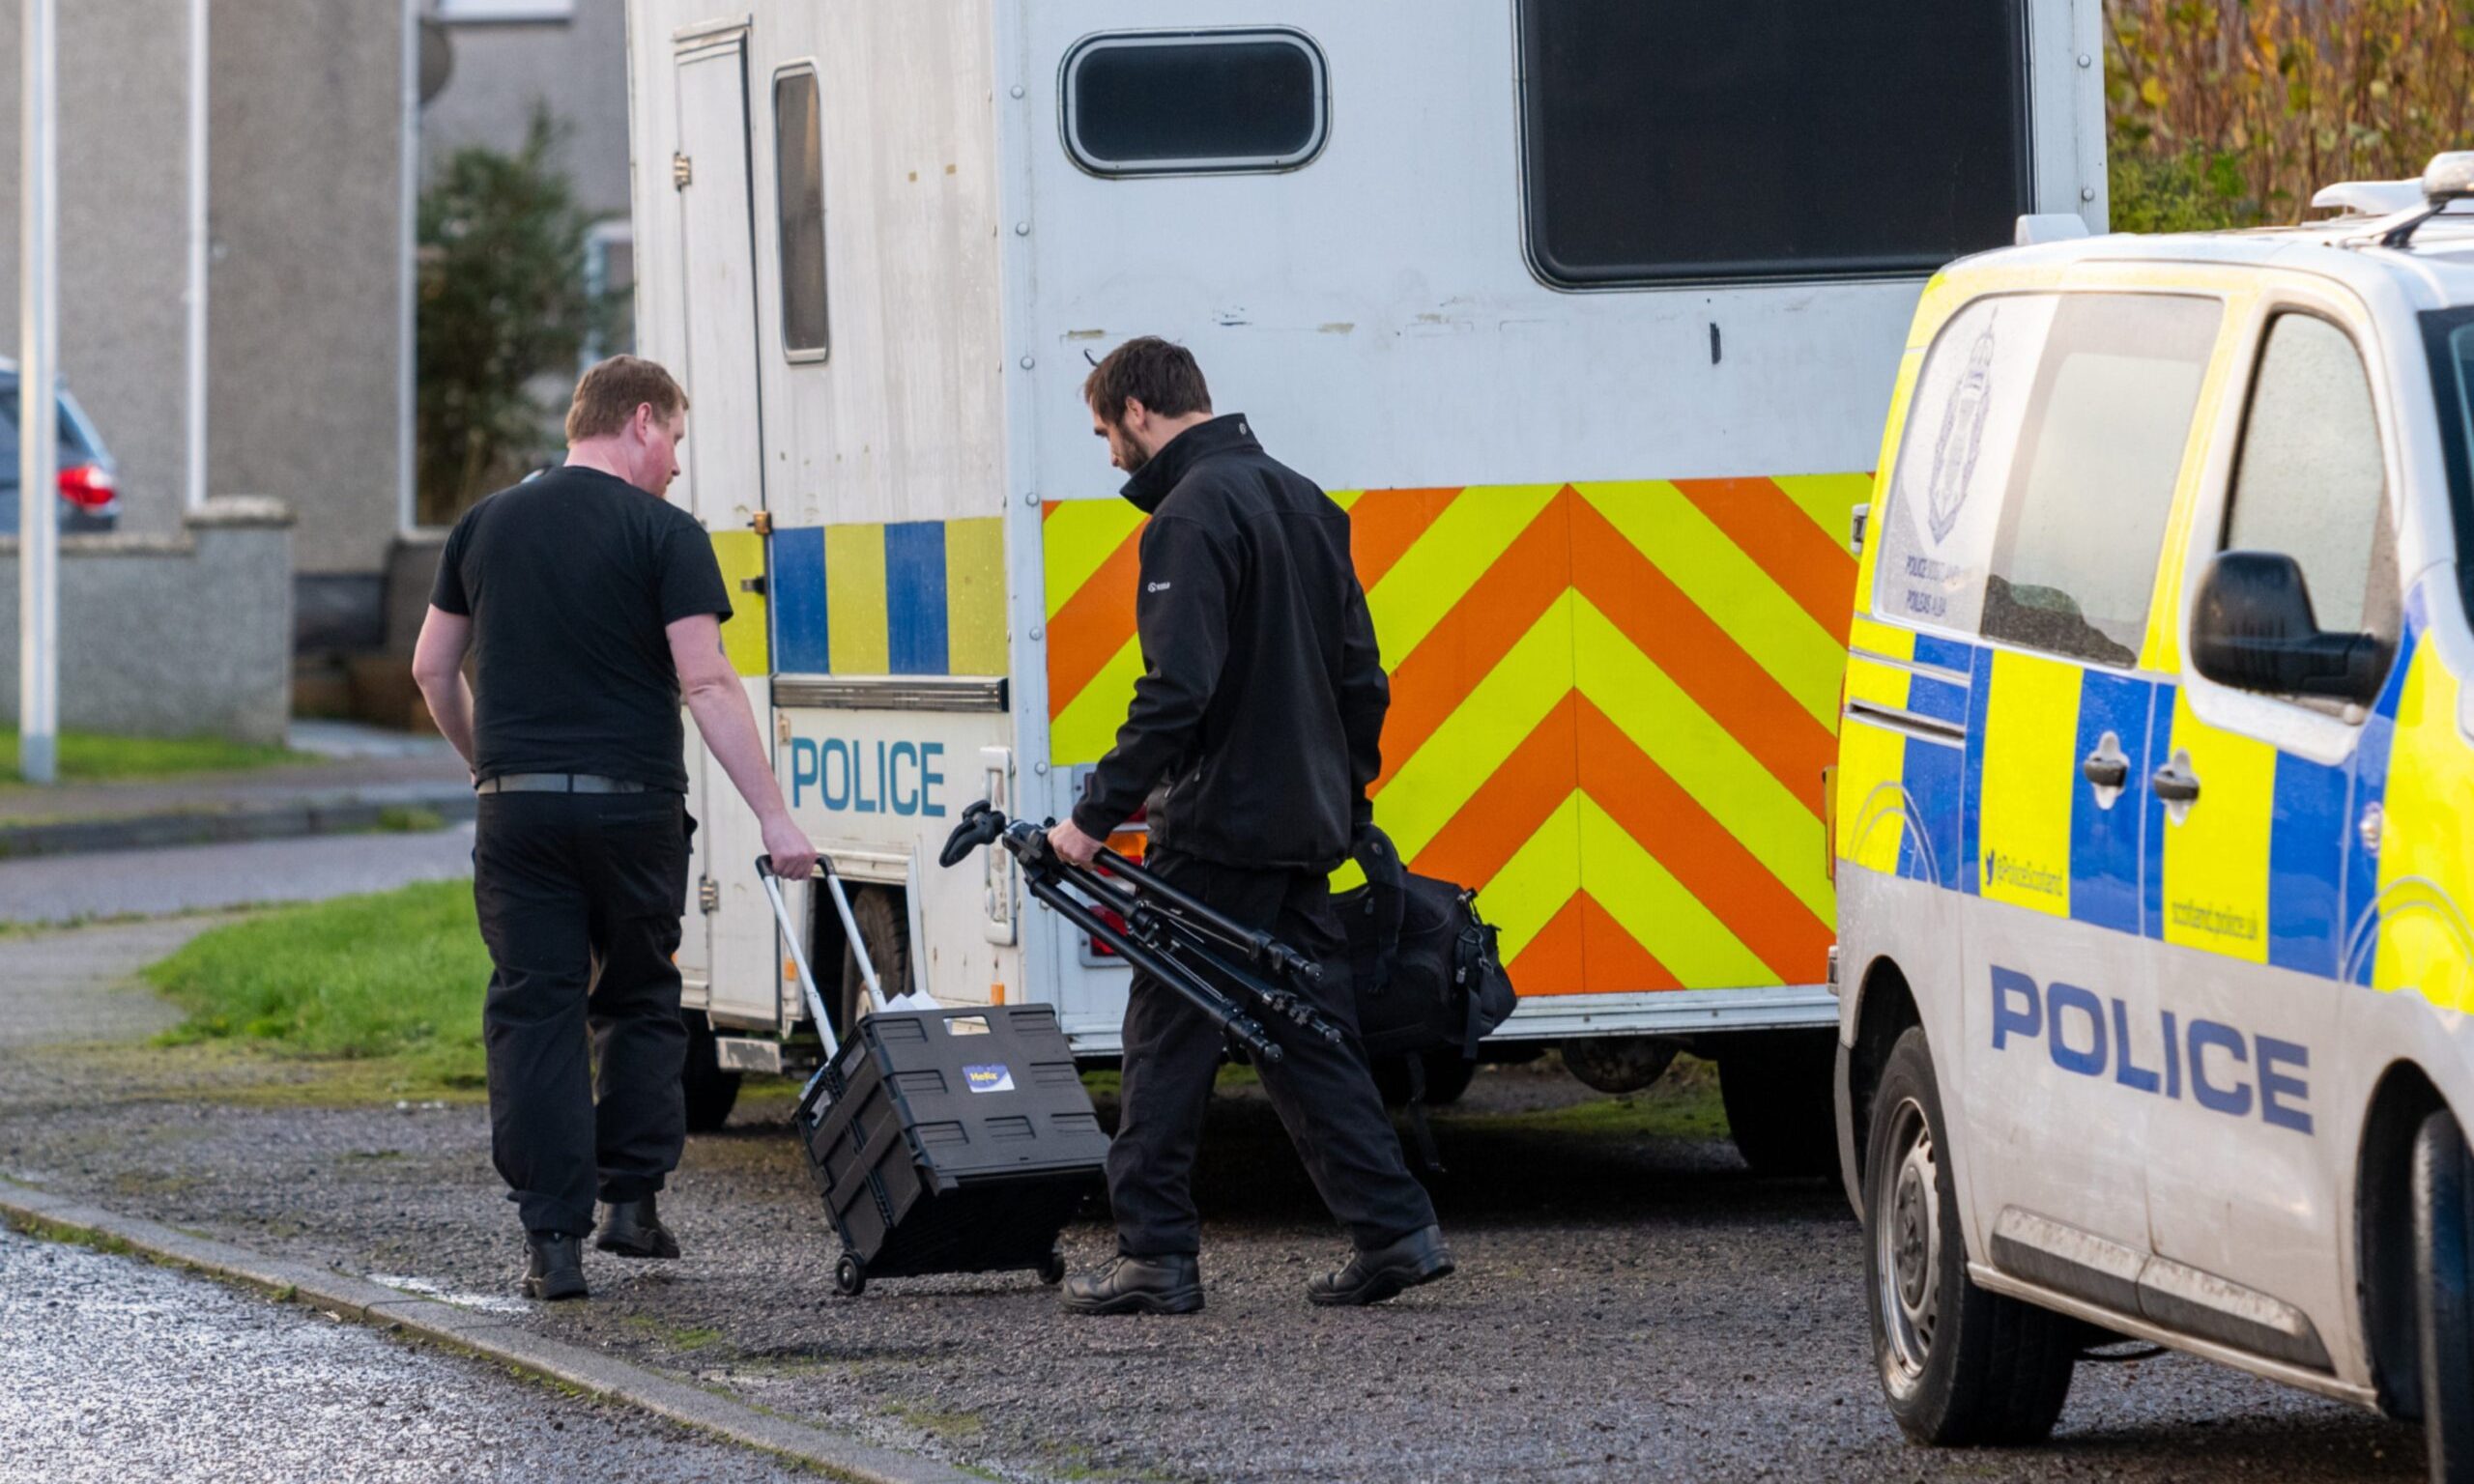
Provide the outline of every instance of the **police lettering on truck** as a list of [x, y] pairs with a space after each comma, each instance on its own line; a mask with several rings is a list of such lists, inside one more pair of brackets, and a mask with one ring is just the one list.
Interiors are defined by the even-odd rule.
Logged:
[[947, 813], [942, 743], [833, 736], [821, 739], [794, 735], [789, 747], [792, 808], [811, 802], [828, 813], [883, 813], [942, 819]]

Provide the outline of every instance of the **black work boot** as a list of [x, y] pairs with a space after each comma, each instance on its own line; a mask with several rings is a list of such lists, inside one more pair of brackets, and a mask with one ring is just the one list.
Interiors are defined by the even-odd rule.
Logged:
[[1139, 1313], [1167, 1315], [1194, 1313], [1204, 1306], [1197, 1259], [1190, 1254], [1147, 1258], [1120, 1255], [1096, 1273], [1069, 1276], [1062, 1285], [1060, 1303], [1065, 1313], [1102, 1315]]
[[623, 1257], [676, 1259], [681, 1254], [676, 1240], [658, 1218], [654, 1195], [648, 1194], [635, 1200], [609, 1203], [594, 1241], [595, 1247]]
[[1375, 1249], [1358, 1251], [1342, 1270], [1309, 1280], [1309, 1298], [1315, 1305], [1355, 1306], [1381, 1302], [1409, 1288], [1448, 1276], [1456, 1266], [1438, 1225], [1429, 1225]]
[[528, 1265], [521, 1291], [526, 1298], [548, 1300], [587, 1298], [588, 1290], [581, 1264], [581, 1238], [571, 1234], [541, 1231], [527, 1233]]

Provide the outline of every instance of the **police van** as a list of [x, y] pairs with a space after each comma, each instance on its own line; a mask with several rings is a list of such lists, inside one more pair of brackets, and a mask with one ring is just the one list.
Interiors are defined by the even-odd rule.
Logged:
[[2427, 1424], [2436, 1479], [2474, 1479], [2474, 1183], [2456, 1109], [2474, 1105], [2474, 155], [2441, 156], [2422, 182], [2335, 186], [2317, 200], [2342, 215], [2300, 228], [2210, 236], [2086, 238], [2069, 224], [2022, 223], [2028, 245], [1961, 261], [1927, 287], [1900, 367], [1859, 567], [1831, 814], [1843, 993], [1837, 1097], [1844, 1180], [1867, 1229], [1867, 1292], [1881, 1383], [1903, 1429], [1929, 1443], [2030, 1441], [2052, 1429], [2082, 1349], [2130, 1336]]
[[[2104, 214], [2098, 0], [1921, 0], [1886, 14], [1831, 0], [1302, 0], [1234, 8], [1194, 0], [629, 1], [638, 350], [677, 370], [693, 401], [676, 499], [710, 529], [737, 608], [725, 632], [795, 816], [849, 880], [873, 959], [945, 1003], [1050, 1002], [1083, 1058], [1115, 1055], [1129, 971], [1025, 898], [1002, 851], [939, 870], [937, 845], [973, 799], [1026, 817], [1062, 816], [1113, 736], [1140, 669], [1134, 589], [1139, 527], [1079, 394], [1095, 356], [1146, 331], [1191, 347], [1219, 401], [1344, 506], [1393, 690], [1375, 815], [1418, 870], [1478, 888], [1523, 999], [1489, 1054], [1517, 1057], [1552, 1045], [1598, 1087], [1643, 1086], [1683, 1040], [1718, 1059], [1740, 1143], [1765, 1167], [1830, 1168], [1828, 948], [1833, 936], [1820, 778], [1832, 756], [1855, 558], [1849, 547], [1908, 322], [1928, 275], [1954, 256], [2005, 243], [2020, 213]], [[681, 961], [699, 1031], [691, 1092], [700, 1124], [728, 1110], [736, 1073], [799, 1060], [803, 1011], [750, 862], [757, 827], [693, 742], [700, 835]], [[822, 965], [843, 955], [836, 915], [793, 902]]]

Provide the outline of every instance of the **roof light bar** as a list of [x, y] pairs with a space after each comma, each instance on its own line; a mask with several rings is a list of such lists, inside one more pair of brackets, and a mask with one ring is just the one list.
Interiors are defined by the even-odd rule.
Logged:
[[2421, 181], [2426, 210], [2395, 226], [2381, 237], [2381, 246], [2402, 249], [2409, 246], [2413, 234], [2422, 224], [2443, 213], [2453, 202], [2474, 198], [2474, 152], [2451, 152], [2434, 155], [2427, 166]]

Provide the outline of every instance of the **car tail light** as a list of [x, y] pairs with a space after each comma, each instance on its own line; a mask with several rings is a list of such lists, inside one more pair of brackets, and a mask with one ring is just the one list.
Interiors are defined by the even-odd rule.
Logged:
[[60, 497], [82, 508], [95, 509], [110, 504], [116, 496], [116, 484], [111, 473], [98, 464], [84, 464], [61, 468], [57, 476]]
[[[1121, 934], [1127, 932], [1129, 925], [1123, 916], [1112, 909], [1096, 905], [1092, 908], [1096, 916]], [[1104, 941], [1096, 934], [1089, 934], [1086, 939], [1092, 956], [1106, 958], [1118, 956], [1116, 950]]]

